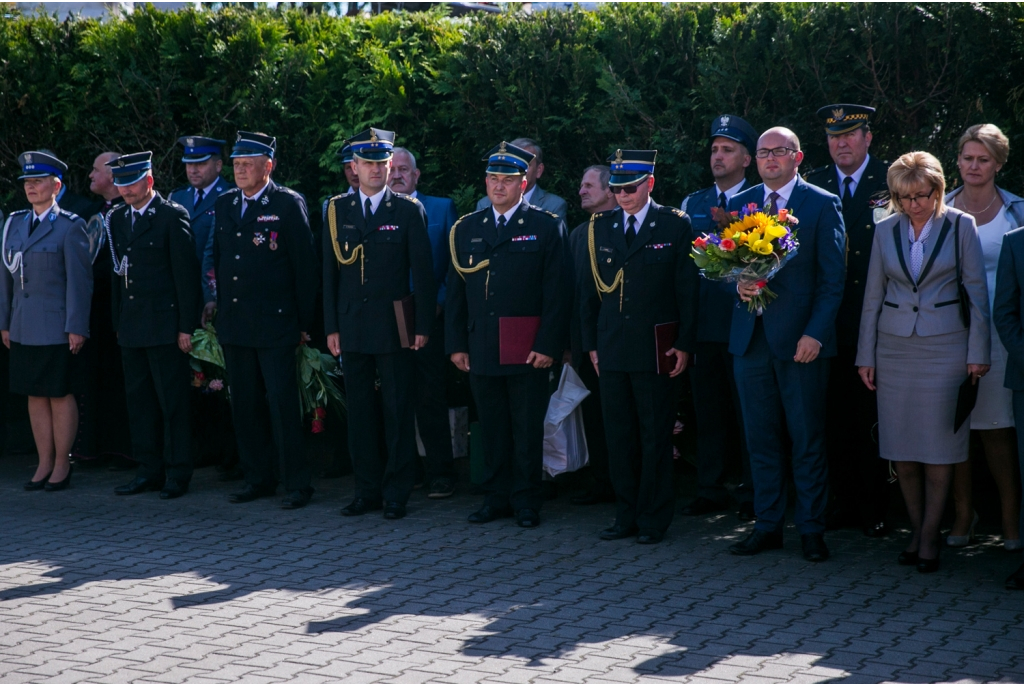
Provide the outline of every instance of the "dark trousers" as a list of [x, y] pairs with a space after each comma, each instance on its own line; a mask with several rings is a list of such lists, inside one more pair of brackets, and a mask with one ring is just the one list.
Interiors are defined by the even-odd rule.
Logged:
[[502, 376], [488, 376], [470, 373], [470, 382], [483, 434], [485, 458], [482, 486], [485, 493], [485, 504], [496, 508], [531, 509], [539, 512], [543, 499], [541, 488], [543, 459], [544, 421], [550, 396], [548, 384], [549, 369], [531, 369], [522, 373]]
[[122, 347], [121, 352], [128, 409], [129, 426], [133, 455], [139, 463], [138, 476], [149, 478], [165, 477], [188, 484], [193, 472], [191, 449], [191, 420], [189, 406], [189, 357], [174, 344], [140, 348]]
[[825, 447], [825, 399], [830, 360], [819, 358], [807, 364], [775, 358], [769, 347], [762, 322], [759, 318], [745, 355], [734, 356], [734, 368], [750, 455], [757, 529], [773, 532], [782, 530], [787, 500], [786, 429], [792, 442], [792, 471], [797, 494], [795, 524], [801, 534], [824, 532], [828, 484], [828, 471]]
[[288, 492], [307, 489], [311, 484], [311, 465], [305, 451], [294, 345], [266, 348], [224, 345], [226, 369], [230, 384], [232, 417], [236, 432], [239, 455], [247, 484], [273, 490], [281, 481]]
[[414, 358], [416, 385], [415, 390], [415, 415], [420, 437], [425, 448], [428, 483], [437, 478], [453, 478], [455, 474], [449, 413], [446, 391], [446, 367], [449, 361], [444, 352], [445, 347], [444, 332], [444, 316], [443, 311], [435, 319], [426, 347], [414, 352]]
[[592, 479], [591, 489], [594, 494], [612, 494], [614, 490], [612, 485], [607, 441], [604, 427], [599, 378], [588, 355], [576, 369], [585, 386], [592, 393], [586, 397], [581, 404], [585, 435], [589, 456], [589, 472]]
[[728, 342], [699, 342], [696, 346], [690, 375], [697, 426], [697, 450], [698, 496], [725, 506], [728, 501], [728, 494], [724, 484], [730, 465], [739, 462], [743, 479], [735, 491], [738, 502], [752, 502], [753, 494], [750, 467], [750, 458], [741, 421], [723, 420], [724, 417], [741, 417], [740, 403], [734, 377], [732, 356], [728, 351]]
[[[1015, 424], [1017, 428], [1016, 433], [1017, 437], [1018, 453], [1022, 488], [1024, 488], [1024, 391], [1014, 390], [1012, 394], [1012, 404]], [[1021, 530], [1024, 530], [1024, 507], [1022, 507], [1020, 517]]]
[[609, 453], [610, 473], [617, 500], [616, 523], [623, 526], [637, 525], [641, 533], [650, 532], [664, 534], [672, 521], [674, 510], [673, 460], [672, 438], [677, 404], [676, 379], [650, 372], [622, 372], [601, 370], [600, 381], [604, 422]]
[[[356, 496], [375, 502], [382, 500], [403, 504], [407, 502], [415, 483], [416, 454], [414, 417], [415, 413], [414, 352], [405, 349], [394, 353], [376, 355], [343, 351], [342, 359], [348, 410], [349, 444], [355, 480]], [[388, 458], [385, 466], [380, 457], [378, 415], [376, 407], [375, 381], [379, 374], [381, 384], [384, 430]]]
[[827, 437], [830, 491], [838, 510], [860, 517], [863, 524], [871, 525], [885, 520], [889, 500], [888, 461], [880, 459], [875, 428], [878, 421], [877, 399], [875, 393], [866, 388], [860, 378], [855, 364], [856, 348], [840, 347], [838, 355], [831, 360], [827, 406]]

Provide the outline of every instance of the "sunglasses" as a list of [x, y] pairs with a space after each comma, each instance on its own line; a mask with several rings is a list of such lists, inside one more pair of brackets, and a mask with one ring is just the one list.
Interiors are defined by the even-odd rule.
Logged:
[[642, 185], [643, 181], [642, 181], [635, 184], [626, 186], [610, 186], [610, 189], [613, 194], [617, 195], [621, 193], [630, 194], [630, 195], [636, 193]]

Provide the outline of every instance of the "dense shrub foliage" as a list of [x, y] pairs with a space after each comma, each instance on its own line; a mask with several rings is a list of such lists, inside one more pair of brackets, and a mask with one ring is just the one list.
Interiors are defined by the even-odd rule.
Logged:
[[987, 120], [1004, 128], [1014, 146], [999, 183], [1016, 192], [1024, 192], [1024, 165], [1020, 163], [1024, 110], [1022, 8], [1021, 4], [685, 3], [604, 5], [595, 11], [556, 11], [449, 18], [443, 12], [386, 14], [367, 18], [340, 18], [294, 10], [161, 11], [144, 8], [125, 18], [104, 22], [12, 15], [0, 19], [0, 196], [8, 207], [21, 204], [15, 156], [25, 149], [50, 147], [72, 165], [71, 187], [84, 192], [92, 157], [100, 150], [154, 150], [158, 188], [168, 190], [185, 182], [175, 138], [192, 132], [232, 139], [237, 128], [266, 131], [279, 137], [279, 179], [317, 200], [343, 186], [335, 152], [344, 137], [370, 124], [391, 129], [420, 157], [424, 192], [453, 196], [463, 211], [483, 192], [481, 155], [498, 140], [527, 134], [544, 145], [547, 173], [541, 185], [574, 201], [582, 167], [602, 161], [616, 147], [653, 147], [659, 150], [657, 198], [677, 204], [685, 194], [709, 183], [706, 134], [711, 117], [723, 112], [740, 113], [760, 129], [781, 123], [801, 135], [807, 155], [805, 170], [829, 161], [815, 110], [825, 103], [852, 101], [877, 106], [874, 152], [888, 158], [918, 147], [939, 154], [956, 183], [953, 159], [958, 136], [967, 125]]

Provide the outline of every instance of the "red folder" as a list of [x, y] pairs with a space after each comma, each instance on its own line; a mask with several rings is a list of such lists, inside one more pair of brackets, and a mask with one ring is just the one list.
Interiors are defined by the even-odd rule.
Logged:
[[655, 336], [656, 350], [657, 370], [658, 374], [669, 374], [674, 370], [676, 363], [676, 356], [666, 356], [666, 353], [673, 348], [678, 335], [679, 326], [678, 322], [672, 322], [655, 325]]
[[399, 337], [402, 348], [411, 348], [415, 341], [415, 313], [414, 298], [413, 294], [410, 294], [400, 300], [393, 301]]
[[525, 364], [534, 344], [541, 320], [537, 315], [528, 317], [499, 317], [499, 348], [500, 364], [504, 365], [515, 364]]

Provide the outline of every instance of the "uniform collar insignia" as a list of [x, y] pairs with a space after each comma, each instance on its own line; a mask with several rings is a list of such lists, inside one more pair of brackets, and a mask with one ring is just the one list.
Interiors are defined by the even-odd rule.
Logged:
[[260, 200], [261, 204], [265, 205], [269, 204], [269, 197], [268, 197], [265, 192], [263, 196]]

